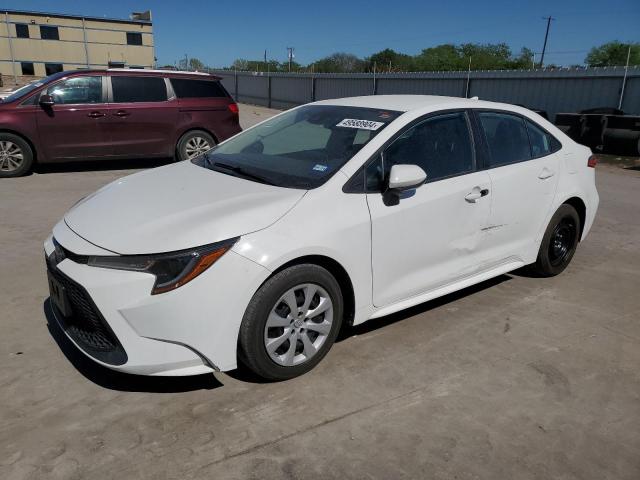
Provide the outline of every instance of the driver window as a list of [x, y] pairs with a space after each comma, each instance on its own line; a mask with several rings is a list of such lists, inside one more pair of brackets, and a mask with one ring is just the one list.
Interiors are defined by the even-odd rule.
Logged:
[[464, 112], [449, 113], [430, 118], [406, 131], [389, 146], [384, 153], [384, 166], [385, 178], [389, 174], [391, 167], [397, 164], [412, 164], [420, 166], [427, 174], [427, 183], [470, 172], [474, 170], [474, 158], [471, 138], [467, 118]]
[[103, 103], [102, 96], [102, 77], [98, 76], [85, 76], [83, 77], [72, 77], [55, 84], [51, 86], [46, 90], [46, 94], [50, 95], [56, 104], [88, 104]]

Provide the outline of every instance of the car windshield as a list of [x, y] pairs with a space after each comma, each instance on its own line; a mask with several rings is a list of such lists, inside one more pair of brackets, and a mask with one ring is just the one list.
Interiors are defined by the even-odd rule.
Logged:
[[21, 87], [16, 90], [10, 95], [6, 97], [3, 101], [8, 103], [14, 101], [23, 97], [27, 95], [43, 85], [57, 79], [65, 74], [67, 72], [58, 72], [42, 79], [36, 80]]
[[288, 188], [309, 189], [316, 188], [324, 183], [365, 145], [402, 112], [345, 106], [323, 105], [308, 105], [284, 113], [238, 135], [191, 161], [195, 164], [213, 170], [259, 182]]

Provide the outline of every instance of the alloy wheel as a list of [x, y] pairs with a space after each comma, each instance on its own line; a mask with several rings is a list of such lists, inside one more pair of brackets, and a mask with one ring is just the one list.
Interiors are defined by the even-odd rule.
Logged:
[[187, 159], [191, 159], [208, 151], [211, 147], [211, 146], [208, 140], [202, 137], [198, 136], [194, 136], [187, 141], [185, 147], [185, 151]]
[[268, 316], [264, 332], [264, 345], [269, 356], [275, 363], [284, 366], [294, 366], [307, 361], [316, 355], [330, 334], [333, 321], [333, 303], [327, 291], [318, 285], [309, 283], [296, 286], [285, 292], [275, 304]]
[[18, 145], [10, 141], [5, 140], [0, 142], [0, 171], [11, 172], [20, 168], [24, 159], [23, 151]]

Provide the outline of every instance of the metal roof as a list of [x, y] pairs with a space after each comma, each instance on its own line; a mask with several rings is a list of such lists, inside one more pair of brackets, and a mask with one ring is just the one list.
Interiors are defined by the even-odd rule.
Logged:
[[4, 9], [0, 9], [0, 12], [6, 12], [4, 13], [23, 15], [29, 16], [29, 15], [50, 17], [59, 18], [66, 18], [82, 20], [82, 19], [94, 21], [114, 23], [112, 22], [120, 23], [152, 25], [152, 21], [140, 20], [120, 19], [105, 17], [99, 17], [79, 15], [34, 11]]

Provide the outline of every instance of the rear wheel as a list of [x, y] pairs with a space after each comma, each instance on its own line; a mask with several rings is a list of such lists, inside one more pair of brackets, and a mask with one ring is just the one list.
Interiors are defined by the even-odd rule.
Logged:
[[26, 174], [31, 170], [33, 162], [33, 151], [27, 142], [22, 138], [16, 135], [8, 133], [0, 133], [0, 177], [18, 177]]
[[341, 326], [343, 311], [343, 300], [338, 282], [325, 268], [311, 264], [301, 264], [286, 269], [273, 276], [258, 290], [251, 301], [244, 316], [239, 336], [240, 360], [255, 373], [268, 380], [284, 380], [301, 375], [309, 371], [319, 363], [332, 346]]
[[538, 255], [537, 260], [530, 268], [535, 274], [546, 277], [555, 276], [562, 272], [569, 264], [576, 250], [581, 229], [581, 225], [579, 215], [573, 206], [563, 203], [553, 216], [548, 226], [543, 238]]
[[193, 130], [182, 136], [177, 145], [177, 154], [178, 160], [188, 160], [196, 157], [207, 151], [216, 145], [216, 143], [212, 136], [206, 132], [201, 130]]

